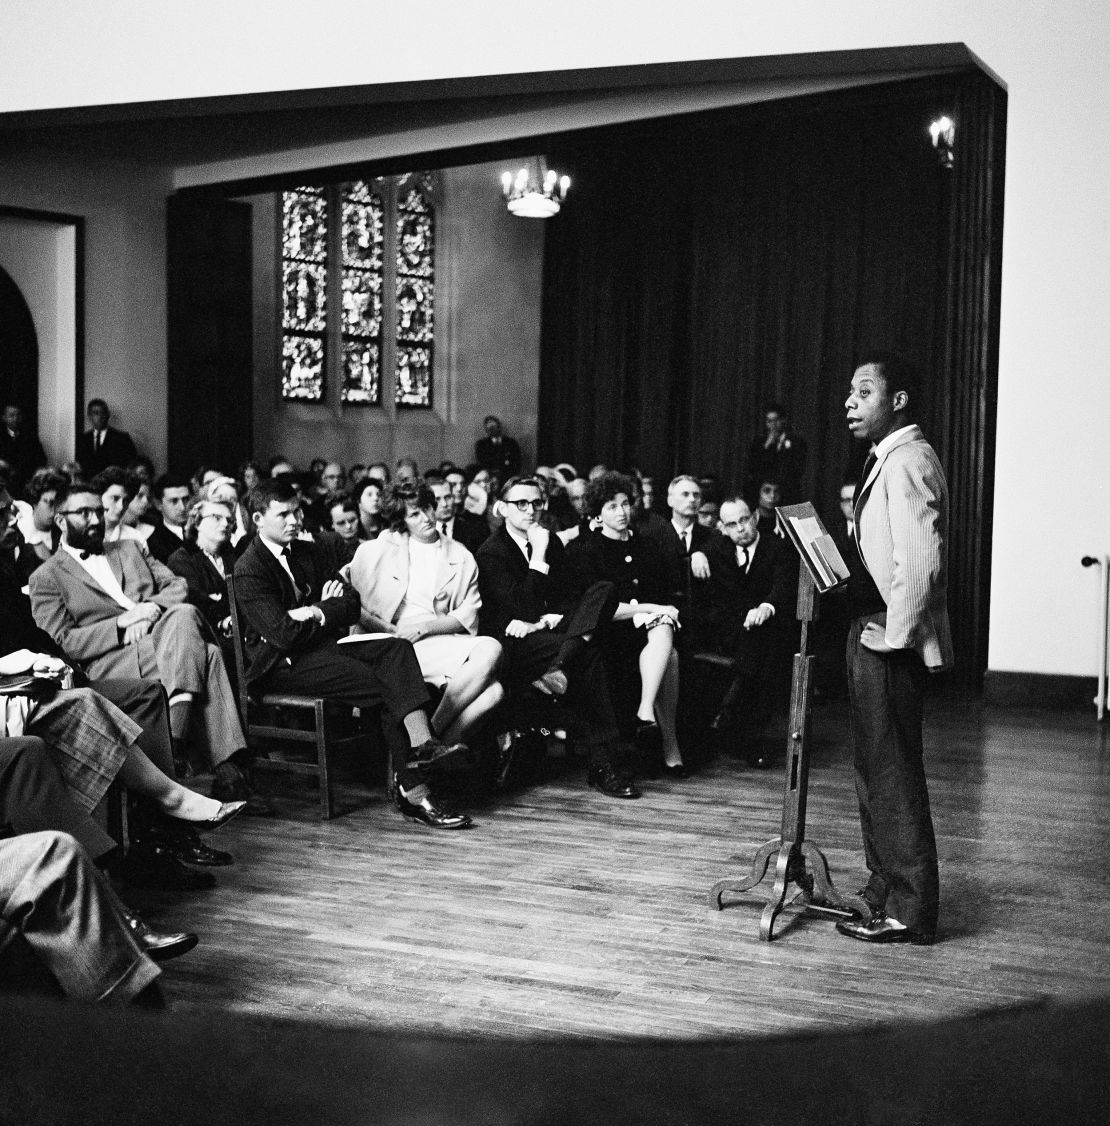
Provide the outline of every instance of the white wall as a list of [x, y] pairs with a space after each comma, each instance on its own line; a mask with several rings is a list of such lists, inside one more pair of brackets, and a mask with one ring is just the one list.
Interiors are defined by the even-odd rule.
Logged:
[[[990, 664], [993, 669], [1084, 674], [1095, 668], [1098, 577], [1078, 566], [1080, 554], [1110, 551], [1110, 445], [1104, 436], [1110, 412], [1110, 151], [1110, 100], [1106, 99], [1110, 29], [1104, 0], [977, 0], [973, 5], [953, 0], [785, 0], [781, 3], [698, 0], [668, 8], [646, 8], [639, 0], [577, 1], [526, 10], [505, 0], [463, 0], [448, 7], [421, 0], [402, 6], [318, 4], [307, 21], [303, 4], [279, 0], [181, 6], [150, 3], [127, 13], [122, 35], [99, 10], [43, 0], [8, 17], [0, 43], [0, 110], [425, 78], [963, 41], [1006, 81], [1010, 90]], [[336, 51], [336, 27], [343, 27], [343, 42], [387, 42], [423, 16], [419, 51]], [[290, 27], [296, 27], [296, 72], [288, 70]]]
[[[113, 413], [113, 425], [130, 432], [140, 451], [149, 454], [160, 467], [166, 463], [166, 302], [165, 201], [170, 185], [165, 173], [39, 151], [5, 154], [0, 163], [0, 205], [29, 208], [85, 217], [85, 399], [100, 397], [107, 401]], [[46, 447], [53, 456], [67, 460], [73, 456], [74, 412]], [[68, 390], [70, 411], [79, 410]], [[40, 361], [41, 374], [50, 374]]]
[[39, 352], [37, 432], [48, 458], [54, 465], [69, 460], [74, 440], [76, 351], [76, 230], [74, 225], [0, 216], [0, 263], [20, 289], [33, 317]]

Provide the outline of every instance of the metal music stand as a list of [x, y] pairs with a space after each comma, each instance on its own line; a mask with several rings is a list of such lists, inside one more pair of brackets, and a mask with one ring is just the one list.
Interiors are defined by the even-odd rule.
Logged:
[[[747, 892], [762, 882], [776, 854], [774, 886], [760, 918], [760, 940], [773, 940], [775, 921], [783, 909], [790, 886], [797, 888], [789, 904], [800, 900], [807, 911], [838, 918], [867, 917], [871, 912], [862, 897], [838, 892], [831, 879], [825, 855], [816, 844], [805, 839], [809, 759], [809, 725], [814, 657], [808, 651], [810, 623], [819, 618], [819, 595], [841, 586], [847, 577], [847, 568], [828, 535], [811, 503], [777, 508], [778, 523], [800, 556], [797, 616], [802, 626], [798, 652], [794, 655], [781, 827], [780, 835], [764, 843], [755, 854], [748, 877], [738, 881], [728, 879], [717, 882], [710, 891], [710, 906], [721, 911], [725, 894]], [[819, 537], [806, 533], [819, 531]]]

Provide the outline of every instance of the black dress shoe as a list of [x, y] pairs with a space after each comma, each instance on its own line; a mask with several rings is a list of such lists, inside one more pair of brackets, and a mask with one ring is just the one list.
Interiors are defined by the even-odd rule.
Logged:
[[184, 891], [206, 890], [216, 886], [216, 878], [211, 872], [194, 870], [183, 864], [166, 847], [144, 843], [136, 843], [129, 849], [120, 866], [120, 875], [125, 884], [134, 887], [155, 890]]
[[628, 778], [620, 774], [610, 765], [590, 767], [587, 776], [588, 785], [592, 788], [609, 796], [624, 799], [635, 799], [641, 796], [640, 792]]
[[273, 816], [275, 811], [268, 801], [250, 785], [245, 774], [233, 763], [226, 761], [217, 767], [210, 793], [212, 798], [223, 803], [231, 803], [237, 801], [245, 801], [244, 815], [263, 817]]
[[506, 790], [509, 786], [517, 754], [522, 738], [522, 733], [518, 730], [511, 730], [497, 735], [497, 765], [494, 781], [495, 787], [499, 790]]
[[144, 826], [136, 830], [132, 835], [133, 841], [162, 847], [182, 863], [208, 867], [227, 866], [235, 861], [230, 853], [212, 848], [203, 842], [196, 831], [165, 819], [163, 823]]
[[861, 941], [873, 943], [907, 943], [917, 945], [933, 945], [936, 935], [902, 926], [885, 914], [880, 914], [867, 921], [842, 920], [836, 924], [837, 932]]
[[154, 932], [137, 914], [126, 908], [122, 913], [127, 928], [146, 954], [155, 961], [166, 961], [184, 954], [193, 949], [198, 944], [198, 936], [191, 932], [165, 933]]
[[219, 829], [245, 810], [248, 802], [244, 799], [221, 802], [220, 808], [214, 816], [203, 819], [188, 819], [167, 815], [167, 819], [173, 824], [197, 831], [210, 832]]
[[408, 765], [412, 767], [421, 767], [434, 766], [449, 770], [465, 770], [475, 766], [475, 757], [466, 743], [447, 744], [434, 737], [411, 749]]
[[449, 813], [441, 809], [427, 796], [414, 800], [406, 797], [399, 785], [396, 792], [395, 803], [399, 811], [410, 820], [437, 829], [464, 829], [473, 825], [470, 817], [465, 814]]

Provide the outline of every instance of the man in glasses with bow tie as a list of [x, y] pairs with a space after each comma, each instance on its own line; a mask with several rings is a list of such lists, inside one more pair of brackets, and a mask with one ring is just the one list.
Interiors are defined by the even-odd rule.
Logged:
[[578, 738], [589, 754], [588, 785], [610, 797], [639, 798], [627, 767], [618, 759], [618, 730], [596, 635], [611, 620], [619, 602], [612, 583], [598, 582], [582, 590], [560, 540], [540, 523], [546, 496], [538, 479], [518, 475], [505, 482], [495, 509], [505, 522], [476, 552], [481, 597], [480, 632], [501, 642], [503, 649], [502, 675], [516, 708], [539, 695], [564, 701], [579, 729]]
[[[75, 483], [59, 490], [55, 503], [55, 522], [62, 536], [59, 550], [30, 576], [29, 589], [35, 622], [94, 679], [117, 677], [160, 679], [168, 694], [171, 730], [175, 741], [195, 737], [202, 755], [215, 767], [217, 779], [237, 769], [231, 762], [234, 756], [245, 757], [246, 742], [219, 645], [211, 639], [199, 611], [187, 603], [187, 583], [153, 558], [147, 557], [136, 542], [125, 540], [104, 544], [104, 509], [100, 494], [87, 484]], [[245, 793], [221, 800], [249, 799]]]

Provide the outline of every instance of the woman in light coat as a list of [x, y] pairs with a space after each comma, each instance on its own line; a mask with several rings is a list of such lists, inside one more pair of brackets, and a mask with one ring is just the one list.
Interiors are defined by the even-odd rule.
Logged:
[[349, 568], [349, 579], [362, 599], [361, 632], [382, 632], [405, 637], [413, 643], [425, 681], [446, 688], [430, 724], [437, 736], [447, 742], [458, 742], [502, 701], [503, 689], [497, 678], [502, 646], [494, 639], [476, 636], [480, 600], [474, 556], [458, 542], [441, 537], [435, 525], [435, 495], [423, 481], [399, 482], [385, 490], [381, 511], [389, 529], [359, 547]]

